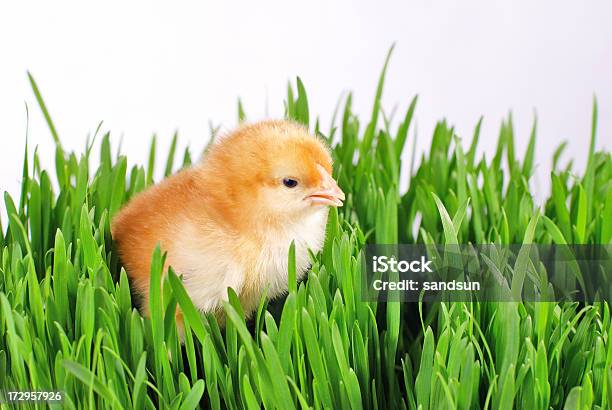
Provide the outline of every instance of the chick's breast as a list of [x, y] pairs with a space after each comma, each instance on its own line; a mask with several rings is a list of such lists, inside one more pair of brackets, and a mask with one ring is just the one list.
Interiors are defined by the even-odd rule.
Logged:
[[308, 268], [310, 260], [308, 249], [317, 252], [323, 247], [327, 217], [327, 209], [321, 209], [299, 225], [282, 227], [282, 229], [271, 229], [263, 235], [252, 235], [238, 234], [219, 226], [215, 222], [194, 224], [192, 217], [182, 221], [179, 230], [181, 234], [177, 239], [171, 242], [168, 256], [170, 265], [182, 274], [185, 288], [197, 308], [205, 312], [221, 312], [222, 302], [227, 300], [227, 290], [230, 286], [237, 294], [246, 315], [250, 316], [257, 307], [264, 292], [270, 299], [280, 296], [287, 292], [288, 251], [292, 240], [296, 245], [296, 267], [298, 279], [302, 277]]

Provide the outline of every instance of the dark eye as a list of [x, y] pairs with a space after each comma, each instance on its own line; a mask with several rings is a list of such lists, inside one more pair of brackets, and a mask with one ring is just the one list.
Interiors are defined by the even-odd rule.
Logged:
[[283, 185], [289, 188], [293, 188], [297, 186], [298, 185], [298, 181], [294, 179], [290, 178], [284, 178], [282, 182], [283, 182]]

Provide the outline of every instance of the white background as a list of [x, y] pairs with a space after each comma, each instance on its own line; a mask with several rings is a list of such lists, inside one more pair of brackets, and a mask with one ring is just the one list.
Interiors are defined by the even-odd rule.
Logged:
[[537, 173], [534, 189], [540, 198], [546, 189], [552, 151], [563, 139], [570, 142], [565, 158], [573, 157], [579, 169], [584, 167], [594, 93], [599, 103], [598, 148], [610, 149], [612, 138], [612, 1], [603, 1], [387, 1], [310, 1], [179, 2], [105, 1], [101, 2], [0, 2], [0, 188], [18, 196], [26, 128], [25, 101], [30, 108], [30, 145], [38, 145], [43, 164], [53, 171], [53, 143], [28, 84], [26, 70], [30, 70], [38, 82], [65, 147], [81, 151], [88, 133], [92, 133], [101, 119], [115, 142], [123, 135], [123, 149], [132, 163], [145, 163], [151, 134], [158, 133], [158, 157], [164, 157], [174, 129], [181, 135], [181, 147], [188, 143], [199, 153], [209, 134], [209, 120], [230, 130], [236, 123], [237, 96], [242, 97], [249, 120], [281, 116], [287, 81], [299, 74], [305, 83], [311, 104], [311, 116], [318, 113], [326, 130], [337, 99], [344, 90], [354, 90], [354, 105], [364, 122], [368, 119], [379, 71], [390, 44], [397, 43], [388, 72], [383, 101], [388, 113], [396, 104], [400, 118], [414, 94], [420, 94], [416, 112], [418, 150], [428, 145], [435, 122], [445, 116], [468, 141], [479, 116], [484, 115], [481, 149], [490, 154], [495, 144], [501, 119], [512, 110], [517, 138], [517, 156], [523, 154], [535, 112], [538, 116]]

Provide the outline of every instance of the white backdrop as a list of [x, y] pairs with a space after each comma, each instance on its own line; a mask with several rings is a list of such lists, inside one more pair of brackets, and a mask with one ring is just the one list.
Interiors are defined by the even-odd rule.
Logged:
[[354, 106], [364, 119], [368, 118], [377, 80], [387, 50], [393, 42], [397, 43], [388, 73], [383, 102], [389, 112], [396, 103], [401, 117], [413, 95], [420, 94], [416, 115], [419, 150], [428, 144], [436, 121], [445, 116], [467, 140], [481, 114], [484, 118], [480, 148], [491, 152], [496, 140], [501, 119], [512, 109], [519, 153], [525, 148], [535, 111], [538, 116], [537, 173], [536, 191], [546, 189], [552, 151], [564, 138], [570, 141], [568, 152], [582, 168], [588, 143], [593, 95], [597, 95], [599, 106], [598, 148], [610, 149], [612, 138], [612, 2], [606, 0], [583, 2], [510, 0], [504, 1], [348, 1], [312, 0], [305, 2], [280, 1], [194, 2], [106, 1], [94, 6], [87, 2], [2, 2], [0, 11], [0, 189], [18, 195], [26, 125], [25, 102], [30, 106], [30, 143], [39, 147], [44, 166], [53, 167], [52, 141], [29, 86], [25, 70], [30, 70], [38, 82], [65, 147], [82, 150], [87, 134], [93, 132], [101, 119], [116, 141], [123, 135], [123, 149], [132, 163], [146, 161], [148, 141], [155, 131], [158, 135], [158, 146], [164, 151], [177, 128], [183, 143], [200, 150], [208, 135], [209, 119], [229, 130], [236, 122], [236, 98], [241, 95], [249, 120], [282, 115], [287, 81], [300, 74], [308, 90], [312, 113], [320, 115], [325, 130], [340, 93], [348, 89], [355, 91]]

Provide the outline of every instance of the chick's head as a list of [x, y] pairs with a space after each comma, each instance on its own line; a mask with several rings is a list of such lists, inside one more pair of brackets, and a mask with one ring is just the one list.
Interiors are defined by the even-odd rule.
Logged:
[[266, 121], [243, 126], [224, 138], [213, 147], [205, 159], [206, 168], [216, 170], [220, 187], [215, 195], [219, 206], [223, 207], [228, 213], [235, 212], [234, 219], [253, 219], [269, 223], [293, 222], [316, 212], [327, 212], [328, 206], [341, 207], [346, 196], [332, 177], [332, 160], [327, 147], [319, 138], [311, 135], [305, 127], [289, 121]]

